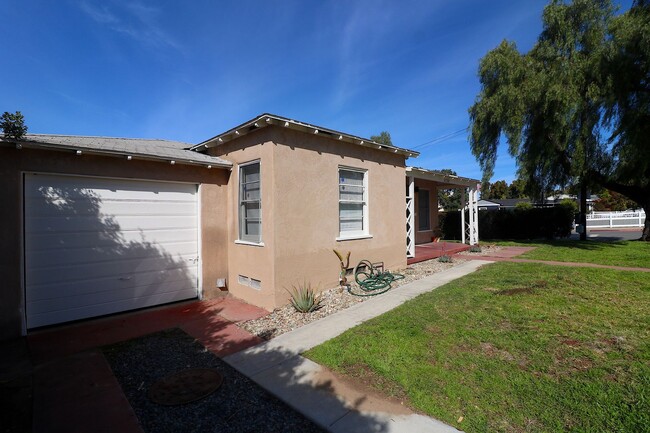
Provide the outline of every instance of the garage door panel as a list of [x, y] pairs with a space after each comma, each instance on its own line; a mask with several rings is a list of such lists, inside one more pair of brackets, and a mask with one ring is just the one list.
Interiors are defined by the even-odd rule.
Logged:
[[[183, 278], [177, 279], [171, 278], [158, 281], [151, 280], [147, 283], [135, 286], [130, 283], [123, 287], [119, 287], [119, 284], [101, 284], [97, 291], [89, 293], [84, 290], [78, 290], [78, 293], [71, 293], [70, 287], [60, 293], [63, 295], [47, 299], [33, 300], [30, 304], [31, 314], [41, 314], [53, 311], [58, 311], [68, 309], [78, 309], [93, 304], [106, 304], [128, 300], [132, 298], [141, 298], [153, 295], [158, 295], [178, 291], [195, 290], [194, 283]], [[63, 296], [64, 292], [68, 294]]]
[[[115, 246], [115, 236], [99, 236], [95, 233], [66, 233], [65, 237], [57, 233], [46, 233], [32, 233], [31, 246], [31, 250], [37, 252], [52, 251], [56, 251], [62, 248], [86, 248], [90, 245], [100, 247]], [[167, 244], [181, 243], [190, 239], [196, 234], [196, 228], [178, 228], [173, 230], [167, 229], [155, 231], [155, 236], [148, 232], [148, 237], [153, 239], [148, 242], [153, 242], [164, 247]], [[127, 232], [121, 231], [120, 236], [123, 243], [142, 242], [142, 232], [138, 231], [133, 231]]]
[[[47, 195], [53, 197], [76, 199], [81, 198], [85, 199], [90, 197], [111, 198], [122, 200], [129, 199], [153, 200], [152, 194], [164, 200], [191, 201], [191, 196], [196, 194], [196, 190], [191, 191], [187, 188], [195, 185], [188, 184], [160, 182], [136, 181], [128, 179], [98, 178], [71, 176], [63, 176], [44, 174], [30, 174], [32, 178], [43, 179], [25, 186], [25, 197], [30, 197]], [[55, 183], [49, 182], [53, 178]]]
[[124, 261], [127, 260], [137, 260], [150, 258], [152, 254], [151, 248], [158, 248], [161, 258], [167, 250], [171, 249], [178, 255], [170, 259], [176, 262], [183, 260], [194, 258], [196, 253], [196, 242], [169, 242], [162, 244], [153, 244], [150, 248], [134, 249], [125, 249], [126, 255], [114, 250], [110, 245], [103, 247], [99, 246], [95, 247], [63, 248], [57, 249], [55, 254], [53, 254], [54, 249], [49, 249], [41, 251], [30, 251], [27, 255], [28, 260], [32, 263], [32, 270], [39, 270], [44, 269], [49, 270], [61, 265], [67, 265], [73, 261], [78, 264], [102, 263], [108, 260]]
[[[167, 299], [178, 300], [196, 297], [198, 292], [198, 213], [196, 185], [108, 179], [41, 175], [25, 175], [25, 255], [26, 305], [28, 328], [87, 317], [91, 311], [93, 316], [153, 305]], [[188, 295], [188, 286], [193, 288]]]
[[[196, 202], [167, 201], [163, 203], [158, 201], [146, 200], [111, 200], [103, 199], [101, 202], [101, 208], [104, 212], [108, 211], [117, 215], [142, 216], [155, 216], [163, 214], [168, 215], [191, 216], [196, 214]], [[45, 201], [43, 196], [37, 196], [26, 200], [26, 205], [32, 209], [31, 217], [36, 217], [51, 216], [51, 207], [57, 207], [57, 216], [95, 216], [98, 214], [99, 206], [90, 205], [90, 200], [86, 199], [88, 203], [82, 206], [79, 200], [75, 206], [62, 205], [61, 203]]]
[[162, 257], [132, 258], [127, 255], [119, 258], [109, 257], [104, 260], [98, 260], [88, 263], [75, 263], [62, 266], [33, 267], [30, 276], [30, 285], [42, 285], [54, 282], [86, 281], [90, 283], [94, 280], [109, 277], [113, 277], [117, 280], [131, 277], [140, 273], [159, 271], [168, 271], [179, 269], [190, 275], [196, 276], [196, 271], [190, 270], [195, 267], [193, 262], [196, 252], [173, 258]]
[[196, 288], [186, 290], [163, 293], [152, 296], [115, 301], [107, 304], [95, 304], [77, 308], [53, 311], [30, 315], [29, 326], [32, 328], [79, 319], [97, 316], [105, 315], [107, 311], [119, 312], [148, 307], [192, 298], [196, 296]]
[[[103, 217], [102, 219], [92, 216], [67, 216], [37, 217], [26, 219], [26, 225], [34, 234], [49, 233], [57, 233], [61, 234], [91, 232], [99, 234], [105, 233], [109, 234], [121, 232], [141, 232], [145, 230], [191, 229], [196, 227], [196, 223], [191, 222], [197, 218], [195, 214], [187, 216], [122, 216], [110, 218]], [[74, 220], [75, 224], [71, 226], [71, 220]]]
[[51, 301], [58, 298], [62, 299], [82, 296], [105, 292], [115, 292], [123, 290], [131, 290], [135, 292], [138, 287], [150, 286], [155, 284], [164, 285], [176, 285], [180, 288], [189, 285], [193, 285], [194, 281], [186, 273], [179, 270], [169, 270], [165, 271], [160, 271], [144, 272], [129, 278], [116, 279], [115, 277], [110, 277], [92, 280], [92, 287], [88, 286], [89, 281], [84, 281], [64, 282], [53, 284], [45, 284], [43, 289], [38, 291], [30, 300], [30, 305], [45, 301]]

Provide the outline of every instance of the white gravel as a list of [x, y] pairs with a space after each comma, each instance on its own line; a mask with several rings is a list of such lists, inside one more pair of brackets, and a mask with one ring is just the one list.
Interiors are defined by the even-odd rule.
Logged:
[[480, 244], [481, 252], [470, 252], [469, 250], [458, 253], [458, 255], [481, 256], [489, 256], [502, 249], [503, 247], [495, 245], [489, 244]]
[[[352, 295], [346, 290], [338, 287], [321, 292], [322, 301], [320, 309], [310, 313], [298, 313], [290, 304], [276, 309], [266, 316], [239, 324], [247, 331], [266, 340], [270, 340], [274, 337], [293, 330], [334, 313], [371, 298], [372, 297], [360, 297]], [[441, 271], [448, 269], [465, 261], [461, 258], [454, 257], [453, 262], [449, 263], [441, 263], [434, 259], [411, 265], [401, 272], [405, 278], [401, 280], [396, 280], [391, 287], [391, 291], [403, 285]], [[352, 290], [355, 291], [356, 283]]]

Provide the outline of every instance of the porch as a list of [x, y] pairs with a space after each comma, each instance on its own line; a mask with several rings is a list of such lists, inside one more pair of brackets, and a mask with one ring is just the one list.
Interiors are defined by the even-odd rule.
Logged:
[[[406, 167], [406, 218], [407, 240], [407, 258], [414, 259], [421, 257], [435, 258], [441, 256], [443, 248], [477, 244], [479, 240], [478, 227], [478, 193], [481, 183], [477, 180], [448, 174], [438, 171], [412, 167]], [[461, 244], [451, 245], [445, 242], [438, 242], [442, 236], [439, 224], [439, 215], [438, 196], [440, 191], [451, 189], [460, 196], [459, 209], [443, 209], [447, 210], [463, 210], [460, 214], [462, 230], [460, 234]], [[421, 246], [419, 255], [415, 246]]]

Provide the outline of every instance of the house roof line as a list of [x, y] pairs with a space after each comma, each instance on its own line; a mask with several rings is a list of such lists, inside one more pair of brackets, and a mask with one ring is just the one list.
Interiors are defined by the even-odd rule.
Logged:
[[[165, 162], [171, 164], [196, 165], [208, 168], [221, 168], [232, 169], [232, 163], [220, 158], [189, 151], [189, 144], [164, 140], [99, 137], [64, 135], [29, 134], [21, 139], [0, 138], [0, 144], [12, 145], [19, 149], [39, 149], [74, 152], [79, 155], [98, 155], [124, 158], [128, 161], [132, 159]], [[148, 144], [148, 146], [141, 148], [132, 145], [134, 140], [142, 144]], [[161, 146], [160, 141], [173, 146]]]
[[411, 176], [420, 179], [430, 180], [450, 185], [450, 187], [458, 186], [475, 187], [480, 184], [480, 180], [448, 174], [438, 170], [433, 170], [417, 167], [410, 167], [406, 167], [407, 176]]
[[98, 136], [90, 135], [83, 135], [59, 134], [27, 133], [24, 137], [41, 137], [45, 138], [49, 137], [58, 138], [89, 139], [100, 139], [116, 141], [116, 140], [127, 141], [157, 142], [163, 142], [176, 145], [180, 144], [185, 146], [184, 148], [188, 150], [194, 145], [189, 143], [185, 143], [179, 142], [172, 140], [167, 139], [145, 138], [119, 137], [106, 136], [96, 135]]
[[252, 119], [211, 138], [204, 141], [190, 148], [190, 150], [198, 151], [202, 152], [211, 147], [215, 147], [259, 129], [271, 125], [286, 127], [315, 135], [320, 134], [329, 136], [339, 140], [374, 149], [401, 154], [407, 157], [417, 157], [419, 152], [395, 146], [378, 143], [370, 139], [357, 136], [315, 125], [294, 120], [280, 116], [268, 113], [264, 113]]

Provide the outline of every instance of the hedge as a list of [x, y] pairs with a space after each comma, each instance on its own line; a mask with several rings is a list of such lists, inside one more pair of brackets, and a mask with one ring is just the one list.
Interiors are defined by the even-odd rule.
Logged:
[[[568, 237], [571, 233], [575, 215], [575, 210], [572, 206], [564, 205], [559, 205], [554, 207], [542, 208], [529, 208], [503, 209], [495, 211], [479, 210], [479, 239], [535, 239], [544, 238], [548, 239]], [[443, 239], [452, 240], [461, 240], [460, 219], [460, 211], [452, 211], [439, 214], [439, 218]], [[465, 218], [468, 222], [468, 214]]]

